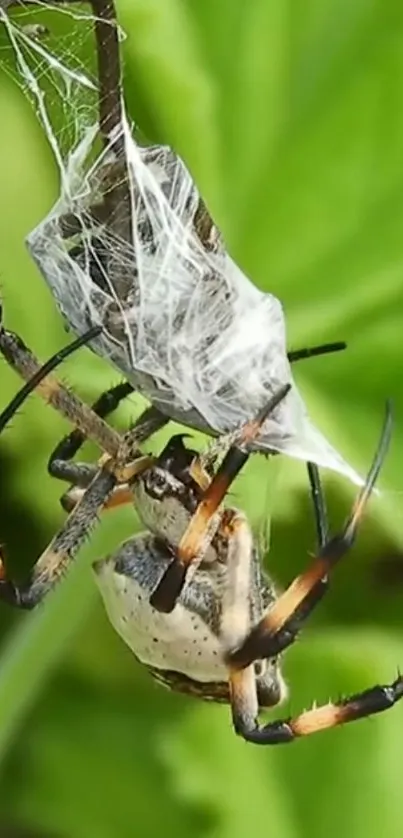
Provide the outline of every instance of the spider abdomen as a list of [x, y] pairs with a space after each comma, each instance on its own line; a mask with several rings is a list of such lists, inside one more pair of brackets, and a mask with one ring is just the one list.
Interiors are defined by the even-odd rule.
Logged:
[[[218, 562], [199, 567], [184, 588], [174, 609], [169, 613], [161, 613], [151, 606], [150, 597], [172, 559], [163, 544], [149, 533], [141, 533], [122, 544], [117, 554], [94, 564], [98, 584], [111, 623], [140, 662], [146, 666], [155, 680], [172, 690], [207, 700], [227, 703], [230, 699], [227, 668], [223, 659], [223, 650], [219, 640], [222, 590], [227, 581], [225, 565]], [[285, 696], [285, 687], [277, 660], [259, 662], [256, 671], [256, 683], [259, 707], [276, 705]], [[274, 595], [272, 588], [265, 586], [264, 603], [271, 601]], [[257, 602], [251, 603], [251, 613], [256, 610]], [[262, 615], [259, 607], [255, 619]]]
[[170, 560], [155, 538], [146, 533], [127, 540], [115, 556], [96, 563], [95, 568], [98, 583], [110, 621], [141, 663], [153, 669], [179, 672], [188, 678], [203, 682], [226, 681], [226, 668], [223, 662], [221, 646], [215, 631], [217, 616], [213, 587], [214, 576], [199, 570], [184, 591], [173, 611], [168, 614], [160, 613], [149, 604], [150, 597], [168, 565]]

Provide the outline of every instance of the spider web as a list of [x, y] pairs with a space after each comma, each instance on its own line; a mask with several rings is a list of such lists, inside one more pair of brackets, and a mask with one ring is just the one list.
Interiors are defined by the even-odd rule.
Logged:
[[[33, 102], [56, 161], [60, 178], [60, 194], [53, 208], [27, 237], [27, 248], [49, 286], [67, 325], [80, 335], [92, 325], [102, 325], [102, 334], [90, 344], [95, 352], [111, 361], [137, 389], [164, 413], [182, 423], [214, 434], [232, 431], [255, 415], [283, 383], [292, 382], [292, 391], [267, 420], [257, 445], [260, 450], [274, 450], [333, 469], [361, 484], [360, 478], [314, 427], [294, 383], [287, 358], [284, 314], [279, 299], [256, 288], [230, 257], [217, 227], [211, 222], [200, 195], [183, 161], [167, 146], [141, 147], [134, 139], [125, 112], [106, 145], [100, 142], [93, 16], [65, 7], [46, 13], [46, 33], [35, 28], [43, 25], [44, 13], [39, 18], [1, 14], [13, 52], [18, 81]], [[115, 152], [117, 142], [125, 143], [131, 218], [128, 236], [123, 237], [105, 212], [105, 197], [115, 188], [121, 176]]]

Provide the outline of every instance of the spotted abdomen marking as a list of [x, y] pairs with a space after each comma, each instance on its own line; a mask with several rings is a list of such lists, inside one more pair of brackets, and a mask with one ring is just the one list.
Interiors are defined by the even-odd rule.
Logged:
[[[155, 679], [170, 689], [200, 698], [229, 702], [228, 672], [222, 658], [222, 651], [218, 638], [221, 615], [222, 592], [227, 580], [227, 567], [218, 560], [213, 564], [200, 565], [187, 582], [173, 611], [167, 614], [155, 610], [150, 604], [150, 597], [172, 559], [163, 543], [150, 534], [143, 533], [125, 542], [116, 555], [98, 562], [94, 566], [98, 585], [111, 623], [142, 664], [146, 665]], [[258, 700], [260, 707], [272, 707], [282, 700], [287, 691], [280, 671], [278, 658], [256, 664], [256, 681]], [[261, 617], [261, 607], [266, 607], [276, 597], [271, 583], [266, 585], [260, 575], [260, 566], [255, 562], [255, 586], [263, 585], [261, 603], [256, 598], [256, 592], [250, 603], [252, 624]]]
[[214, 595], [213, 584], [218, 581], [221, 571], [219, 566], [216, 574], [199, 569], [185, 589], [173, 611], [167, 615], [153, 609], [148, 600], [171, 560], [160, 543], [151, 535], [143, 534], [127, 540], [116, 555], [96, 563], [94, 567], [99, 588], [111, 623], [139, 660], [144, 664], [154, 669], [177, 671], [189, 678], [201, 682], [227, 681], [227, 672], [222, 660], [220, 643], [215, 632], [218, 625], [217, 599]]

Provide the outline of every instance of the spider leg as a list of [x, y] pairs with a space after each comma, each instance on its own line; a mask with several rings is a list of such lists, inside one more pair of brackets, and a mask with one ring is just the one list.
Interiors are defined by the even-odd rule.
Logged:
[[228, 509], [224, 525], [220, 531], [226, 539], [228, 546], [228, 551], [226, 564], [228, 577], [223, 591], [222, 600], [220, 630], [220, 640], [225, 650], [229, 650], [240, 643], [247, 633], [250, 625], [250, 594], [253, 581], [253, 538], [251, 529], [244, 513]]
[[341, 351], [347, 348], [347, 344], [343, 341], [337, 342], [310, 347], [306, 347], [299, 350], [292, 350], [287, 353], [287, 356], [290, 363], [294, 363], [298, 361], [325, 354]]
[[[223, 647], [224, 655], [247, 635], [250, 622], [250, 608], [249, 601], [252, 578], [253, 541], [251, 532], [245, 517], [242, 513], [236, 513], [231, 515], [226, 527], [226, 532], [228, 540], [228, 552], [227, 569], [228, 577], [223, 594], [221, 615], [220, 638]], [[250, 717], [249, 724], [254, 727], [258, 717], [259, 707], [255, 672], [253, 665], [249, 665], [242, 672], [249, 702], [247, 710]], [[233, 675], [229, 669], [229, 680], [231, 707], [235, 725], [234, 706], [234, 700], [232, 692]]]
[[[92, 410], [53, 377], [50, 372], [78, 348], [86, 344], [99, 333], [101, 327], [94, 327], [68, 346], [58, 352], [41, 367], [18, 335], [4, 329], [1, 323], [2, 310], [0, 305], [0, 350], [9, 364], [28, 380], [0, 416], [0, 432], [34, 388], [38, 392], [60, 412], [77, 426], [76, 430], [66, 437], [55, 450], [49, 461], [48, 469], [51, 474], [70, 481], [83, 489], [87, 487], [98, 472], [100, 466], [87, 464], [73, 464], [62, 461], [73, 456], [87, 438], [92, 439], [110, 455], [124, 452], [128, 457], [135, 454], [136, 446], [146, 439], [168, 421], [157, 409], [152, 407], [144, 411], [133, 428], [123, 437], [107, 425], [103, 420], [133, 388], [126, 382], [102, 395]], [[132, 501], [132, 494], [129, 486], [119, 486], [107, 506], [114, 506]], [[67, 492], [63, 505], [69, 512], [84, 494], [73, 489], [71, 498]]]
[[68, 357], [80, 348], [84, 346], [100, 333], [101, 327], [96, 326], [90, 329], [81, 336], [55, 353], [51, 358], [40, 367], [37, 371], [20, 389], [0, 415], [0, 432], [2, 431], [20, 407], [28, 397], [51, 371], [58, 366]]
[[[28, 583], [20, 586], [8, 580], [2, 554], [0, 548], [0, 599], [16, 606], [27, 609], [33, 608], [61, 578], [96, 522], [98, 514], [114, 491], [122, 469], [120, 462], [104, 455], [93, 479], [62, 528], [35, 564]], [[48, 380], [50, 371], [75, 350], [89, 341], [98, 330], [94, 328], [68, 346], [58, 352], [41, 367], [38, 365], [33, 377], [24, 385], [0, 416], [0, 430], [2, 430], [31, 392], [41, 386], [42, 382]], [[150, 465], [150, 458], [142, 458], [142, 463], [134, 462], [124, 466], [123, 471], [129, 478], [141, 468]]]
[[111, 428], [72, 392], [65, 387], [51, 374], [41, 377], [41, 366], [19, 336], [14, 333], [4, 329], [2, 322], [2, 310], [0, 305], [0, 351], [9, 365], [27, 382], [34, 376], [38, 376], [40, 380], [36, 387], [36, 391], [46, 402], [50, 404], [104, 451], [114, 458], [117, 454], [121, 444], [121, 436]]
[[277, 391], [257, 417], [244, 425], [239, 431], [237, 438], [230, 447], [190, 521], [186, 530], [181, 539], [172, 561], [154, 592], [150, 601], [153, 607], [160, 611], [168, 613], [172, 611], [183, 587], [188, 569], [193, 562], [198, 561], [213, 535], [211, 531], [211, 522], [231, 484], [249, 458], [249, 446], [257, 437], [266, 418], [285, 397], [290, 389], [290, 385], [285, 385]]
[[388, 404], [380, 441], [365, 483], [358, 495], [346, 524], [340, 533], [325, 541], [317, 557], [308, 569], [296, 578], [289, 587], [277, 600], [240, 646], [227, 655], [227, 662], [235, 671], [249, 666], [253, 661], [276, 656], [294, 641], [303, 623], [326, 591], [328, 574], [351, 547], [355, 539], [358, 526], [386, 455], [391, 437], [392, 421], [389, 402]]
[[[52, 453], [48, 463], [48, 472], [55, 477], [69, 482], [74, 485], [62, 496], [61, 503], [64, 509], [70, 511], [82, 496], [83, 492], [98, 471], [98, 466], [85, 463], [73, 463], [69, 462], [78, 451], [86, 440], [86, 436], [80, 430], [76, 429], [63, 438]], [[148, 439], [169, 421], [154, 407], [152, 406], [144, 410], [131, 429], [122, 439], [128, 454], [132, 459], [138, 454], [138, 446]], [[129, 382], [123, 382], [101, 394], [91, 409], [96, 415], [105, 418], [118, 407], [119, 403], [134, 390]], [[127, 503], [133, 502], [132, 492], [129, 486], [118, 486], [104, 508], [110, 508]]]
[[[319, 471], [316, 465], [308, 462], [307, 465], [308, 475], [314, 507], [314, 512], [319, 548], [324, 545], [328, 532], [327, 515], [326, 506], [320, 482]], [[290, 363], [294, 363], [305, 359], [344, 350], [347, 346], [346, 342], [341, 341], [297, 350], [291, 350], [286, 354]]]
[[[134, 503], [133, 493], [131, 487], [126, 483], [116, 486], [110, 496], [106, 501], [103, 508], [103, 512], [114, 509], [121, 506]], [[71, 512], [78, 504], [86, 492], [85, 488], [73, 485], [60, 499], [60, 503], [65, 512]], [[97, 471], [96, 466], [94, 466], [94, 474]]]
[[308, 477], [311, 491], [311, 495], [314, 508], [314, 515], [318, 547], [320, 551], [325, 545], [329, 536], [329, 530], [327, 508], [318, 466], [308, 461], [307, 465]]
[[[227, 653], [226, 658], [229, 665], [229, 682], [233, 722], [236, 732], [249, 742], [268, 745], [288, 743], [298, 738], [385, 711], [395, 705], [403, 696], [403, 679], [400, 675], [392, 684], [378, 685], [335, 703], [331, 703], [302, 713], [294, 719], [277, 720], [265, 725], [259, 725], [256, 676], [249, 656], [242, 659], [243, 668], [239, 668], [239, 661], [234, 660], [235, 656]], [[247, 590], [250, 583], [250, 545], [247, 540], [248, 530], [242, 534], [243, 525], [248, 524], [242, 520], [243, 516], [236, 515], [229, 524], [237, 534], [237, 544], [229, 541], [228, 570], [232, 580], [223, 596], [222, 627], [222, 638], [224, 649], [230, 650], [234, 639], [241, 636], [247, 621]], [[329, 549], [329, 545], [343, 544], [347, 550], [354, 538], [358, 524], [384, 459], [390, 439], [391, 420], [389, 406], [380, 442], [365, 484], [358, 497], [342, 534], [328, 541], [327, 536], [326, 514], [323, 510], [323, 498], [318, 474], [312, 473], [312, 487], [315, 491], [320, 512], [318, 518], [321, 522], [319, 540], [325, 539], [322, 551], [322, 556], [329, 552], [329, 558], [337, 560], [343, 554], [337, 550]], [[298, 629], [325, 591], [326, 576], [322, 576], [302, 600], [298, 608], [282, 627], [284, 643], [273, 644], [271, 648], [265, 648], [265, 656], [275, 656], [295, 639], [292, 628]], [[277, 677], [269, 685], [273, 705], [281, 699], [281, 683]], [[245, 649], [245, 643], [239, 650]]]
[[30, 609], [36, 606], [59, 581], [70, 565], [84, 541], [89, 535], [97, 520], [98, 515], [116, 485], [117, 479], [113, 472], [111, 460], [97, 474], [83, 496], [62, 527], [35, 564], [27, 584], [20, 586], [8, 580], [2, 558], [0, 562], [0, 599], [23, 609]]
[[384, 711], [394, 706], [403, 696], [403, 679], [400, 675], [392, 684], [373, 687], [335, 703], [331, 703], [303, 712], [294, 719], [277, 720], [265, 725], [259, 725], [257, 718], [255, 692], [250, 675], [250, 668], [230, 674], [230, 694], [234, 728], [245, 740], [256, 744], [271, 745], [287, 743], [299, 738]]
[[[98, 468], [85, 463], [73, 463], [69, 462], [80, 449], [86, 440], [86, 435], [80, 430], [76, 428], [62, 439], [55, 448], [48, 461], [48, 472], [53, 477], [70, 482], [84, 489], [88, 486]], [[91, 407], [92, 411], [98, 416], [104, 419], [117, 408], [120, 402], [128, 395], [133, 392], [133, 388], [127, 381], [122, 383], [103, 393]]]
[[[253, 614], [254, 601], [261, 601], [260, 575], [256, 578], [254, 574], [254, 549], [252, 532], [244, 513], [230, 510], [228, 514], [223, 534], [227, 540], [228, 546], [226, 566], [227, 570], [227, 580], [223, 591], [219, 635], [223, 650], [224, 656], [247, 635]], [[258, 673], [253, 663], [241, 672], [242, 678], [238, 678], [239, 673], [229, 668], [229, 682], [233, 722], [237, 731], [240, 726], [238, 722], [239, 716], [246, 730], [256, 729], [259, 709], [259, 700], [258, 687], [264, 690], [264, 706], [272, 706], [277, 705], [285, 692], [277, 661], [272, 660], [263, 672]]]

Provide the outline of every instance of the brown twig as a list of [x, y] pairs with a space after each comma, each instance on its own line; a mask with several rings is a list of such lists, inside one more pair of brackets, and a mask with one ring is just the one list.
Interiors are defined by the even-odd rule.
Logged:
[[[132, 245], [133, 213], [123, 120], [124, 116], [122, 104], [123, 101], [118, 26], [114, 0], [88, 0], [94, 15], [94, 30], [96, 43], [99, 86], [99, 127], [103, 145], [114, 157], [114, 163], [111, 169], [111, 177], [105, 178], [105, 189], [103, 197], [109, 232], [120, 242]], [[117, 254], [111, 253], [108, 268], [109, 279], [115, 289], [118, 298], [122, 303], [126, 300], [132, 288], [133, 278], [129, 262], [125, 268]], [[52, 0], [46, 3], [39, 0], [0, 0], [0, 8], [5, 12], [11, 7], [41, 6], [50, 9], [57, 6], [66, 6], [75, 4], [81, 0]]]
[[[90, 0], [95, 20], [95, 36], [97, 49], [99, 88], [99, 127], [105, 149], [112, 151], [117, 165], [113, 170], [113, 184], [110, 180], [104, 194], [104, 199], [109, 230], [121, 241], [132, 244], [132, 236], [133, 224], [129, 174], [123, 125], [124, 115], [122, 105], [123, 98], [117, 16], [113, 0]], [[113, 253], [109, 268], [109, 279], [113, 284], [119, 299], [123, 302], [131, 291], [133, 279], [130, 270], [124, 270], [120, 259], [118, 265], [113, 265]]]

